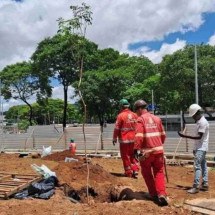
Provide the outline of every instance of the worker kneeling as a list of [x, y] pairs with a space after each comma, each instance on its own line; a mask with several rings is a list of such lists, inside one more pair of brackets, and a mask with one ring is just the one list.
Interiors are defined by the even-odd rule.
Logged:
[[134, 108], [138, 116], [136, 127], [135, 143], [134, 148], [139, 151], [139, 158], [141, 169], [142, 174], [148, 189], [151, 199], [157, 203], [161, 206], [168, 205], [165, 185], [164, 164], [164, 155], [163, 144], [166, 137], [164, 129], [160, 118], [152, 114], [147, 111], [147, 103], [143, 100], [139, 100], [134, 103]]

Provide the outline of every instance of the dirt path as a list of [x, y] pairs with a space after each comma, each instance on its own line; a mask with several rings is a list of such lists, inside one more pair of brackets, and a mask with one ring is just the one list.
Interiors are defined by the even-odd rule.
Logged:
[[[141, 175], [136, 179], [132, 179], [123, 177], [122, 163], [120, 159], [115, 159], [93, 158], [90, 167], [90, 185], [94, 190], [97, 195], [90, 197], [90, 204], [74, 204], [65, 196], [63, 186], [56, 188], [56, 193], [48, 200], [33, 199], [21, 200], [12, 199], [8, 200], [0, 200], [0, 215], [13, 214], [19, 215], [28, 214], [51, 214], [55, 215], [66, 214], [70, 215], [89, 214], [108, 214], [121, 215], [156, 214], [197, 214], [184, 209], [182, 208], [184, 200], [203, 197], [206, 198], [215, 198], [215, 171], [209, 171], [210, 192], [201, 192], [195, 195], [187, 194], [186, 189], [191, 186], [193, 179], [193, 173], [192, 168], [182, 167], [176, 167], [168, 166], [169, 180], [170, 181], [167, 185], [167, 190], [169, 197], [170, 205], [166, 207], [159, 207], [154, 203], [146, 199], [138, 200], [114, 202], [111, 203], [109, 196], [110, 188], [119, 186], [129, 187], [134, 193], [139, 194], [147, 191], [146, 187]], [[22, 174], [34, 173], [30, 165], [34, 163], [38, 165], [44, 164], [56, 172], [61, 184], [66, 184], [75, 189], [80, 191], [79, 194], [82, 195], [82, 202], [87, 202], [84, 198], [83, 190], [86, 185], [86, 165], [83, 159], [79, 158], [79, 162], [75, 163], [64, 163], [64, 156], [58, 154], [55, 159], [54, 154], [50, 159], [52, 160], [43, 159], [19, 158], [18, 155], [14, 155], [0, 154], [0, 172], [4, 171], [9, 172], [24, 173]], [[58, 159], [60, 155], [62, 158]], [[108, 203], [104, 201], [110, 201]]]

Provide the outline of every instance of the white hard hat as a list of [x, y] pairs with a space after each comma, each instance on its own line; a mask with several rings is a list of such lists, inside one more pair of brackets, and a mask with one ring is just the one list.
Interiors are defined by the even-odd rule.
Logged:
[[201, 107], [197, 104], [192, 104], [189, 108], [189, 116], [193, 116], [194, 115], [198, 112], [197, 111], [201, 110]]

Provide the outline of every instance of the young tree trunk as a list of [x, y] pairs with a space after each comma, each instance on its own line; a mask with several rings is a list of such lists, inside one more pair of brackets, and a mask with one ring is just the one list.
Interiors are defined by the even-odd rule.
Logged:
[[66, 126], [67, 116], [67, 105], [68, 101], [67, 103], [68, 97], [68, 86], [64, 86], [64, 104], [63, 119], [63, 130], [64, 130]]
[[34, 125], [32, 124], [33, 110], [32, 106], [26, 101], [24, 101], [30, 109], [29, 122], [30, 126]]

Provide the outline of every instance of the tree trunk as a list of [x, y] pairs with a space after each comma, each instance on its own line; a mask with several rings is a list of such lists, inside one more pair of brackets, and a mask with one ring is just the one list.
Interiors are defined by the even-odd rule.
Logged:
[[33, 113], [33, 109], [31, 105], [26, 101], [24, 101], [30, 109], [29, 122], [30, 126], [32, 126], [32, 121]]
[[63, 130], [64, 130], [66, 126], [67, 116], [67, 106], [68, 92], [68, 86], [64, 86], [64, 104], [63, 119]]

